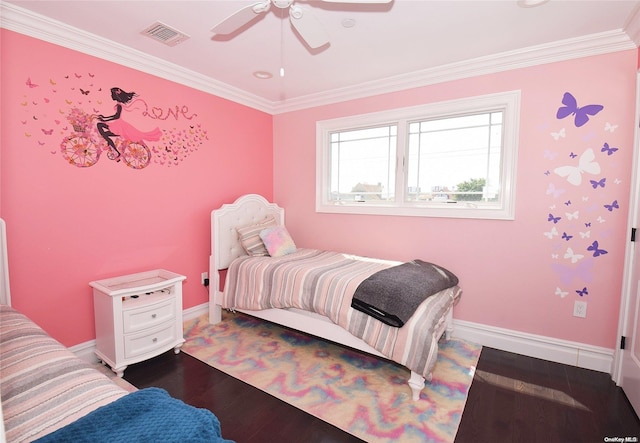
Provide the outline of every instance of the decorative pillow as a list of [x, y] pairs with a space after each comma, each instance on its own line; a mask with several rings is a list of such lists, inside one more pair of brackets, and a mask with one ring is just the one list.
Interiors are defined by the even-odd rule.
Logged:
[[238, 233], [240, 242], [249, 256], [268, 256], [269, 254], [260, 236], [260, 232], [267, 228], [278, 226], [273, 216], [268, 216], [258, 223], [235, 228]]
[[259, 234], [270, 256], [275, 257], [280, 257], [292, 253], [296, 251], [296, 247], [290, 235], [284, 226], [278, 226], [265, 229]]

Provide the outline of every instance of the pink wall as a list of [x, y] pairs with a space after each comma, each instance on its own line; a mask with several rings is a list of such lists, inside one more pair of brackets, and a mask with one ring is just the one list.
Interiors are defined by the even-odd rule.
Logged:
[[[93, 303], [88, 281], [162, 267], [186, 275], [183, 306], [188, 308], [208, 301], [207, 289], [200, 284], [200, 273], [208, 270], [210, 210], [245, 193], [256, 192], [272, 198], [272, 116], [226, 100], [128, 68], [2, 29], [1, 102], [2, 116], [0, 214], [7, 222], [9, 255], [13, 304], [32, 318], [66, 346], [94, 339]], [[147, 142], [152, 152], [152, 163], [138, 170], [108, 159], [104, 153], [95, 165], [83, 168], [72, 165], [62, 157], [61, 142], [74, 132], [66, 118], [70, 108], [76, 107], [88, 113], [113, 114], [115, 105], [108, 92], [112, 86], [136, 92], [140, 100], [122, 116], [141, 130], [162, 129], [163, 139]]]
[[[287, 225], [298, 246], [331, 249], [398, 260], [420, 258], [442, 264], [459, 276], [465, 294], [454, 312], [455, 318], [508, 329], [611, 348], [615, 347], [623, 266], [634, 132], [633, 125], [637, 52], [632, 50], [467, 79], [274, 116], [274, 195], [277, 202], [287, 209]], [[315, 121], [320, 120], [510, 90], [522, 90], [520, 123], [516, 219], [512, 221], [323, 214], [315, 212]], [[576, 127], [572, 117], [556, 119], [565, 91], [574, 95], [580, 107], [590, 104], [602, 104], [605, 108], [581, 127]], [[599, 174], [582, 173], [580, 186], [573, 185], [553, 171], [558, 167], [575, 166], [589, 148], [602, 169]], [[574, 301], [579, 299], [588, 301], [587, 319], [572, 317]], [[593, 189], [592, 178], [596, 183], [606, 177], [605, 186]], [[550, 215], [563, 217], [556, 224], [548, 220]], [[555, 225], [558, 235], [548, 234]]]

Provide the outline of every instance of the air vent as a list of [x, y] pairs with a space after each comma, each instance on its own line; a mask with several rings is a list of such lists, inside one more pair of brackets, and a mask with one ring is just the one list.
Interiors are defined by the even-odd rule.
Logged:
[[189, 38], [189, 36], [168, 26], [165, 24], [160, 22], [156, 22], [142, 31], [143, 32], [140, 33], [169, 46], [174, 46], [184, 41]]

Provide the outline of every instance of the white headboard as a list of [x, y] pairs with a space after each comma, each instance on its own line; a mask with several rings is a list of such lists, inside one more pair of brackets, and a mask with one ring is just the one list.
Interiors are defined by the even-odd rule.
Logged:
[[10, 288], [9, 281], [8, 262], [6, 236], [6, 224], [4, 220], [0, 218], [0, 304], [11, 305]]
[[212, 211], [211, 218], [212, 227], [211, 236], [211, 272], [228, 268], [229, 264], [236, 258], [246, 254], [238, 238], [236, 228], [259, 222], [269, 215], [273, 216], [280, 225], [284, 225], [284, 209], [274, 203], [270, 203], [262, 196], [255, 194], [248, 194], [238, 198], [233, 204], [224, 204], [218, 209]]

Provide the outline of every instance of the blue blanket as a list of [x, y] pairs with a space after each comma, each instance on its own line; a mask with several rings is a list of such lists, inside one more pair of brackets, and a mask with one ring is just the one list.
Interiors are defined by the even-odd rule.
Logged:
[[66, 426], [36, 441], [39, 442], [73, 442], [138, 443], [147, 442], [151, 443], [166, 442], [194, 443], [199, 442], [233, 443], [222, 438], [219, 420], [209, 410], [196, 408], [170, 396], [165, 390], [157, 388], [146, 388], [129, 394], [112, 403], [97, 409], [89, 414]]

